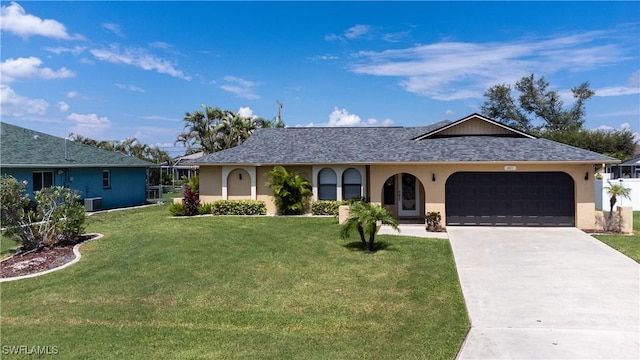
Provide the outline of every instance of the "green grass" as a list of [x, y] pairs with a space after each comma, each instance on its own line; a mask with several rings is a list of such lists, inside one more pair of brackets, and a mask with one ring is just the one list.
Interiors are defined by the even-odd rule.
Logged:
[[633, 212], [633, 223], [634, 235], [595, 235], [596, 238], [631, 258], [640, 264], [640, 211]]
[[105, 238], [83, 245], [81, 262], [66, 269], [40, 277], [1, 284], [0, 345], [57, 346], [61, 359], [97, 358], [226, 359], [453, 359], [466, 334], [469, 325], [450, 246], [447, 240], [386, 236], [377, 237], [383, 249], [371, 255], [355, 249], [358, 239], [340, 240], [338, 226], [332, 218], [288, 217], [230, 217], [168, 218], [167, 206], [98, 214], [90, 217], [87, 231], [105, 233]]

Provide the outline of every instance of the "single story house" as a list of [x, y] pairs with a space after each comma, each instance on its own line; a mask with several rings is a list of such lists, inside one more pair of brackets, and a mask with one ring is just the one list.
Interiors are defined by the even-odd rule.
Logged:
[[271, 190], [264, 184], [269, 180], [268, 173], [274, 166], [281, 165], [300, 174], [313, 184], [313, 200], [339, 200], [362, 196], [389, 209], [400, 220], [423, 221], [426, 212], [440, 212], [443, 225], [541, 226], [567, 226], [588, 229], [595, 229], [594, 173], [605, 165], [620, 162], [611, 157], [533, 136], [509, 127], [477, 113], [453, 122], [445, 121], [422, 127], [378, 127], [332, 128], [308, 127], [259, 129], [242, 145], [189, 161], [200, 166], [200, 196], [202, 203], [223, 199], [254, 199], [266, 201], [268, 213], [276, 213]]
[[14, 176], [18, 180], [27, 181], [27, 192], [32, 193], [45, 187], [56, 186], [65, 186], [80, 194], [89, 210], [98, 210], [146, 204], [147, 168], [155, 166], [155, 164], [119, 153], [105, 150], [6, 123], [1, 122], [0, 145], [0, 173]]

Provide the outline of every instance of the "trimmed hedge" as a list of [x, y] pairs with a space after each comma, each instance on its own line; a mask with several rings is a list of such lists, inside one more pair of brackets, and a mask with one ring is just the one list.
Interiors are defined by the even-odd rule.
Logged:
[[211, 203], [211, 213], [215, 215], [266, 215], [266, 205], [264, 201], [250, 200], [219, 200]]
[[344, 205], [348, 205], [348, 201], [340, 201], [322, 200], [312, 202], [311, 210], [313, 215], [325, 215], [338, 216], [339, 212], [339, 206]]

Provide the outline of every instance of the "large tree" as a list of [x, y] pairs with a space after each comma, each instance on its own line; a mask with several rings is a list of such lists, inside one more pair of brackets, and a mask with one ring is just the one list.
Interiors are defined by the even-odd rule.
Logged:
[[[494, 85], [485, 92], [486, 99], [480, 109], [483, 114], [507, 125], [541, 137], [604, 154], [624, 160], [631, 158], [635, 150], [635, 143], [633, 135], [629, 130], [590, 130], [584, 129], [585, 117], [585, 102], [596, 93], [589, 88], [589, 83], [585, 82], [571, 89], [575, 100], [571, 106], [565, 106], [558, 92], [554, 90], [549, 90], [549, 84], [542, 76], [538, 79], [532, 74], [520, 79], [514, 86], [507, 84]], [[513, 95], [514, 91], [517, 92], [517, 101]]]
[[246, 141], [257, 128], [285, 127], [281, 121], [272, 121], [257, 117], [244, 117], [232, 111], [204, 105], [201, 105], [201, 110], [186, 113], [183, 119], [184, 123], [184, 131], [178, 134], [176, 143], [181, 143], [187, 147], [187, 154], [201, 151], [207, 153], [211, 153], [231, 148], [239, 145]]
[[[589, 83], [585, 82], [578, 86], [571, 89], [575, 101], [571, 107], [565, 107], [559, 93], [554, 90], [549, 90], [549, 83], [542, 77], [536, 79], [534, 74], [520, 78], [513, 88], [508, 84], [501, 84], [495, 85], [488, 89], [484, 95], [487, 99], [481, 107], [482, 114], [511, 126], [526, 131], [564, 131], [582, 128], [585, 120], [585, 102], [596, 93], [589, 88]], [[511, 94], [515, 89], [519, 94], [516, 101]]]

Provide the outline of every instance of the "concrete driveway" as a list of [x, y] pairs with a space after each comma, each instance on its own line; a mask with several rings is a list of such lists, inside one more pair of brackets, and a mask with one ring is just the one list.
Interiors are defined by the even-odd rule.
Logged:
[[508, 228], [486, 227], [447, 227], [472, 326], [457, 359], [640, 359], [640, 265], [576, 228]]

